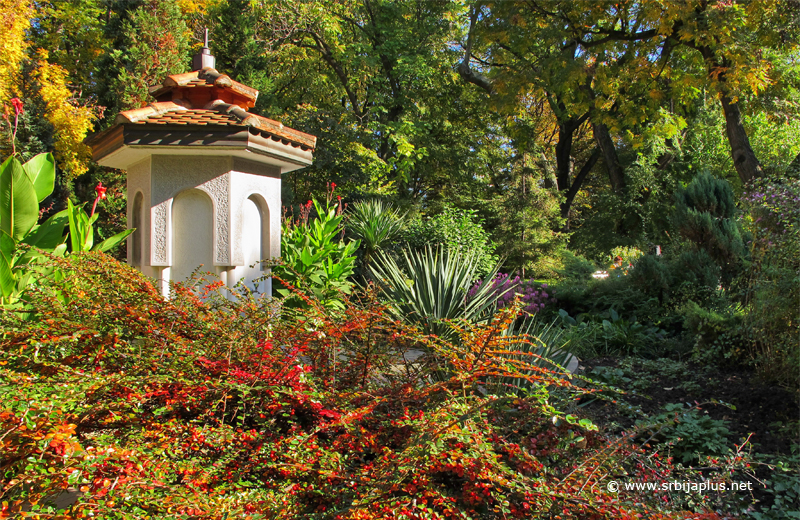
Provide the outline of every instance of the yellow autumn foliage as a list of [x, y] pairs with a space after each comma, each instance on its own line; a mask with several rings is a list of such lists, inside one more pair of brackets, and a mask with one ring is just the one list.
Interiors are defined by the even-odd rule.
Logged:
[[11, 98], [16, 96], [19, 82], [20, 66], [25, 54], [27, 43], [25, 39], [25, 31], [30, 27], [31, 0], [0, 0], [0, 104], [5, 103]]
[[39, 87], [39, 93], [46, 106], [46, 118], [54, 126], [55, 148], [55, 155], [58, 165], [68, 178], [72, 179], [86, 172], [88, 163], [91, 157], [90, 148], [82, 142], [91, 128], [96, 116], [92, 107], [74, 105], [72, 93], [67, 86], [67, 71], [61, 67], [47, 61], [48, 53], [40, 48], [37, 52], [37, 60], [33, 75]]
[[221, 3], [221, 0], [177, 0], [178, 5], [182, 13], [186, 15], [199, 15], [203, 16], [207, 14], [208, 10]]

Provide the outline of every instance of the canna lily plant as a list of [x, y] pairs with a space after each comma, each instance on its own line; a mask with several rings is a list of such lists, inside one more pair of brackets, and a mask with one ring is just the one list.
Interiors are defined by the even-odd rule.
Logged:
[[94, 244], [94, 238], [93, 225], [97, 220], [99, 215], [95, 212], [99, 200], [106, 198], [106, 192], [107, 188], [102, 186], [99, 182], [95, 190], [97, 195], [94, 201], [91, 214], [88, 216], [81, 206], [74, 206], [68, 199], [68, 208], [63, 213], [67, 214], [69, 225], [69, 233], [71, 252], [77, 252], [96, 251], [105, 252], [115, 247], [136, 230], [129, 229], [116, 234], [97, 244]]
[[21, 294], [34, 278], [34, 272], [30, 267], [41, 254], [33, 247], [58, 255], [63, 255], [66, 250], [63, 234], [66, 223], [65, 215], [60, 213], [51, 217], [43, 224], [37, 225], [39, 214], [39, 203], [51, 193], [54, 187], [55, 169], [53, 155], [48, 153], [38, 155], [24, 164], [12, 156], [0, 165], [0, 306], [8, 306], [19, 300]]
[[[43, 224], [37, 224], [39, 216], [39, 204], [54, 190], [55, 166], [53, 154], [39, 154], [23, 165], [16, 157], [10, 157], [0, 165], [0, 306], [9, 307], [18, 302], [23, 292], [37, 277], [36, 263], [43, 258], [43, 251], [55, 256], [63, 256], [68, 250], [67, 238], [71, 252], [101, 251], [106, 252], [124, 241], [134, 230], [123, 231], [99, 243], [94, 245], [93, 225], [99, 214], [87, 215], [81, 206], [75, 206], [68, 200], [68, 208], [50, 217]], [[105, 189], [99, 184], [95, 203], [105, 196]]]
[[[283, 218], [281, 245], [282, 249], [281, 263], [273, 268], [273, 273], [281, 283], [276, 292], [284, 298], [284, 305], [291, 307], [303, 307], [305, 304], [292, 288], [315, 298], [327, 308], [343, 310], [342, 294], [351, 294], [353, 284], [348, 279], [354, 271], [357, 250], [360, 244], [358, 240], [345, 242], [343, 238], [343, 219], [341, 197], [333, 204], [333, 190], [336, 185], [332, 183], [325, 206], [314, 200], [301, 207], [300, 219]], [[318, 215], [314, 218], [310, 218], [312, 205]]]
[[[15, 307], [26, 288], [37, 279], [37, 263], [43, 256], [42, 251], [55, 256], [63, 256], [67, 251], [65, 229], [68, 229], [72, 251], [108, 251], [123, 241], [134, 230], [125, 230], [93, 246], [92, 224], [98, 219], [96, 213], [88, 216], [82, 208], [73, 206], [68, 200], [68, 208], [52, 216], [43, 223], [39, 225], [40, 203], [53, 192], [55, 177], [55, 162], [52, 153], [39, 154], [23, 164], [17, 160], [15, 148], [13, 154], [0, 165], [0, 307]], [[21, 102], [16, 98], [12, 101], [17, 117], [22, 111]], [[98, 200], [105, 197], [105, 188], [100, 184], [97, 189], [96, 205]], [[16, 138], [16, 118], [12, 133], [12, 146]]]

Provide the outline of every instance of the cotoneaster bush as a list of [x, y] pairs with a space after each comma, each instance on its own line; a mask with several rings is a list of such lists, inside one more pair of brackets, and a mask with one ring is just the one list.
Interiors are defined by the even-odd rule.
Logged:
[[[283, 519], [608, 518], [720, 518], [714, 514], [672, 511], [670, 497], [625, 491], [608, 493], [605, 482], [622, 473], [631, 480], [660, 482], [670, 478], [670, 468], [623, 438], [606, 438], [587, 423], [552, 408], [550, 387], [567, 397], [585, 393], [560, 373], [537, 367], [520, 356], [508, 361], [509, 346], [525, 340], [499, 334], [516, 320], [517, 307], [506, 308], [486, 325], [455, 324], [459, 342], [422, 335], [395, 322], [371, 292], [358, 295], [333, 314], [303, 293], [295, 293], [308, 307], [301, 319], [282, 320], [279, 308], [265, 307], [245, 294], [234, 302], [177, 286], [169, 302], [137, 271], [95, 252], [50, 259], [66, 277], [30, 291], [31, 319], [25, 321], [8, 311], [0, 315], [0, 456], [3, 518], [18, 517], [24, 509], [42, 518], [102, 518]], [[434, 351], [452, 367], [452, 378], [429, 384], [424, 365], [402, 367], [399, 353], [419, 345]], [[532, 390], [526, 394], [484, 394], [485, 381], [522, 378]], [[51, 499], [67, 487], [79, 493], [70, 509], [55, 512]]]

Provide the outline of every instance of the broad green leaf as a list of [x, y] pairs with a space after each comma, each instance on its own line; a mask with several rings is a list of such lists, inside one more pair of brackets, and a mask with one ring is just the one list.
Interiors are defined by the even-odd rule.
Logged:
[[13, 294], [16, 284], [12, 270], [13, 262], [13, 256], [16, 249], [16, 242], [7, 234], [0, 229], [0, 294], [4, 298], [8, 298]]
[[92, 250], [93, 240], [93, 233], [92, 224], [98, 219], [98, 213], [89, 217], [84, 210], [82, 206], [75, 206], [68, 200], [68, 211], [70, 231], [70, 242], [73, 252], [88, 251]]
[[17, 242], [21, 241], [37, 223], [39, 212], [39, 207], [35, 189], [29, 177], [25, 172], [21, 163], [16, 158], [10, 157], [0, 167], [0, 230], [4, 231]]
[[69, 229], [70, 243], [72, 251], [75, 252], [81, 251], [81, 244], [83, 244], [83, 236], [81, 224], [77, 210], [70, 200], [68, 198], [68, 210], [67, 208], [68, 215]]
[[23, 165], [24, 169], [31, 181], [35, 190], [38, 202], [40, 203], [53, 192], [55, 176], [55, 162], [52, 153], [43, 153], [34, 157]]
[[105, 252], [115, 247], [122, 242], [136, 230], [134, 229], [130, 229], [125, 231], [118, 233], [106, 239], [93, 247], [91, 251], [96, 251]]
[[51, 251], [65, 240], [64, 230], [68, 223], [67, 209], [52, 216], [44, 223], [34, 228], [23, 241], [24, 243], [44, 250]]
[[308, 248], [304, 248], [301, 253], [300, 255], [300, 259], [305, 266], [308, 266], [312, 264], [313, 260], [313, 258]]

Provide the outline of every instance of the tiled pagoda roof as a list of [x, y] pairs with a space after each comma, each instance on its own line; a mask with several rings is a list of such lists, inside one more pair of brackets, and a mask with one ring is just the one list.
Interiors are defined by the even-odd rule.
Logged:
[[119, 124], [132, 123], [143, 125], [197, 125], [246, 126], [256, 130], [261, 134], [294, 146], [298, 146], [305, 150], [313, 150], [316, 143], [316, 137], [284, 126], [281, 123], [265, 117], [247, 112], [239, 106], [219, 100], [214, 100], [201, 107], [193, 107], [189, 101], [184, 99], [173, 101], [156, 102], [141, 108], [121, 112], [117, 117], [115, 122]]

